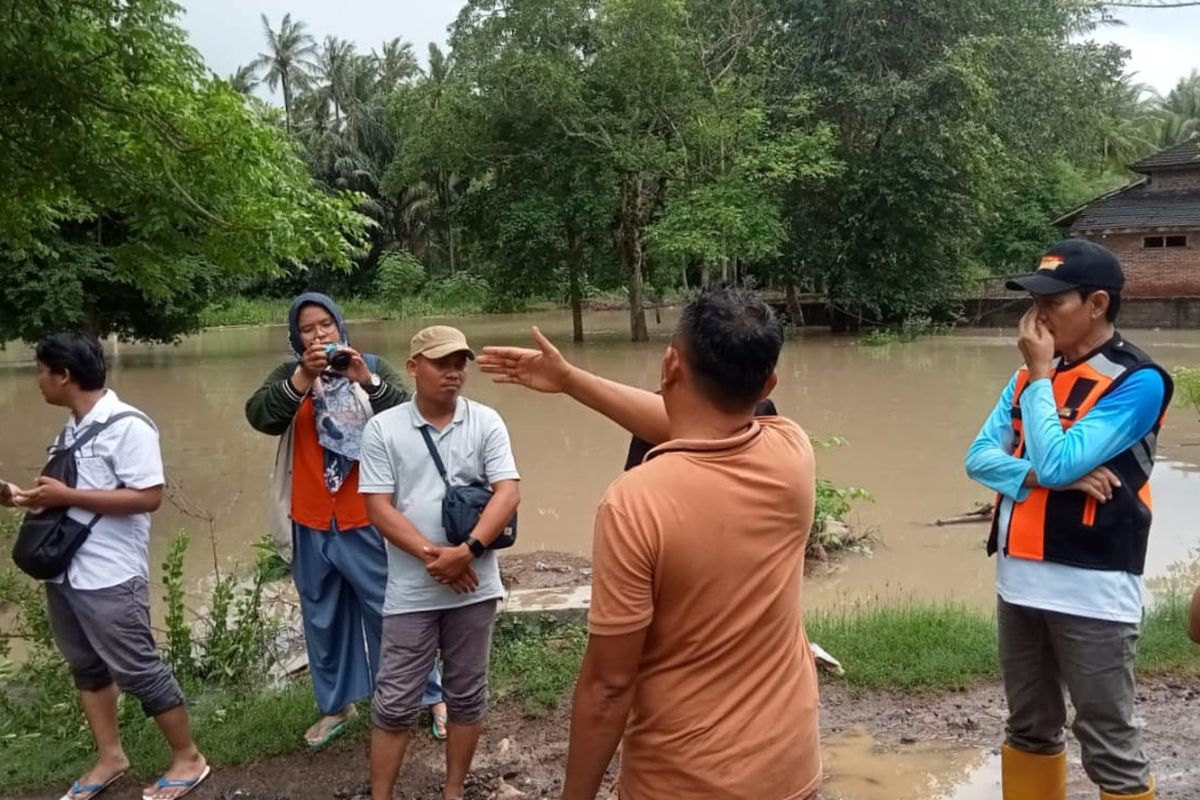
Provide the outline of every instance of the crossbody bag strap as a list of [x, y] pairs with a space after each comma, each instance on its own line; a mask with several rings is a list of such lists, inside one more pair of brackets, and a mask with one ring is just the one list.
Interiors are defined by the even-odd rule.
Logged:
[[447, 485], [449, 484], [446, 469], [434, 442], [430, 434], [428, 425], [421, 425], [420, 430], [429, 452], [434, 461], [440, 476]]
[[[74, 457], [74, 453], [104, 430], [122, 419], [132, 417], [140, 419], [152, 428], [156, 429], [153, 423], [147, 416], [135, 411], [128, 411], [115, 414], [103, 422], [93, 424], [80, 436], [73, 442], [66, 452], [69, 457]], [[87, 525], [87, 530], [90, 531], [103, 515], [96, 513]]]
[[140, 419], [155, 430], [153, 422], [147, 417], [139, 412], [133, 411], [116, 413], [103, 422], [93, 423], [83, 434], [76, 438], [68, 450], [68, 452], [74, 453], [104, 430], [122, 419], [133, 417]]

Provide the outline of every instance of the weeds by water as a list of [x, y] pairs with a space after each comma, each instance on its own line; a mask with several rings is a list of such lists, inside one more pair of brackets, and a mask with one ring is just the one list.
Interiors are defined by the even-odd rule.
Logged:
[[948, 334], [954, 329], [954, 325], [949, 323], [935, 323], [930, 317], [907, 317], [898, 327], [885, 327], [873, 328], [861, 337], [859, 341], [863, 346], [878, 347], [896, 343], [910, 343], [926, 337], [944, 335]]
[[1200, 411], [1200, 369], [1177, 367], [1170, 372], [1175, 384], [1175, 399], [1177, 403], [1182, 403], [1194, 410]]

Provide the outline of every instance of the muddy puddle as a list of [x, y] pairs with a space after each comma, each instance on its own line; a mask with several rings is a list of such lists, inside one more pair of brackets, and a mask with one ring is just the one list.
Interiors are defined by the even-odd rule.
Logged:
[[999, 791], [999, 756], [982, 749], [935, 742], [889, 745], [882, 743], [864, 728], [856, 728], [846, 732], [825, 737], [822, 745], [826, 777], [823, 793], [824, 800], [994, 800]]

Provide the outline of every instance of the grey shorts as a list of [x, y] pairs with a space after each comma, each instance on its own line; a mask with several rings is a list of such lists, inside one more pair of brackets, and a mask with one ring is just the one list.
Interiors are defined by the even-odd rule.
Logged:
[[372, 722], [375, 727], [389, 731], [409, 730], [417, 719], [426, 682], [440, 648], [443, 662], [442, 682], [449, 723], [467, 725], [479, 723], [486, 714], [488, 702], [487, 674], [497, 602], [495, 599], [457, 608], [385, 616], [383, 620], [382, 653], [372, 704]]
[[172, 672], [162, 661], [156, 648], [150, 624], [148, 582], [139, 577], [114, 586], [96, 590], [81, 590], [73, 587], [65, 580], [60, 584], [46, 583], [49, 622], [56, 645], [71, 669], [76, 687], [83, 691], [98, 691], [116, 683], [121, 690], [137, 698], [147, 716], [157, 716], [183, 704], [183, 694]]

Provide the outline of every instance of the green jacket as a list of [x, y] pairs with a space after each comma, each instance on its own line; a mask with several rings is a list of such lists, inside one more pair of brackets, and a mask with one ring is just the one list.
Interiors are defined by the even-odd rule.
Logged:
[[[281, 436], [287, 432], [304, 398], [296, 392], [288, 379], [295, 371], [298, 361], [293, 359], [277, 366], [268, 376], [263, 384], [247, 401], [245, 407], [246, 419], [255, 430], [274, 436]], [[410, 394], [396, 370], [384, 359], [377, 357], [374, 371], [381, 378], [382, 384], [377, 390], [367, 392], [373, 411], [377, 413], [395, 406], [409, 399]]]

